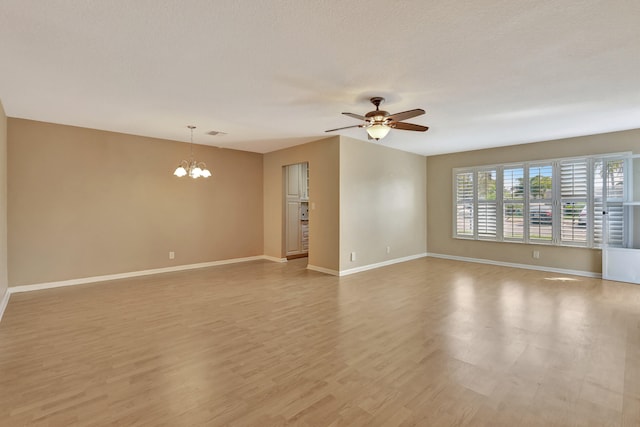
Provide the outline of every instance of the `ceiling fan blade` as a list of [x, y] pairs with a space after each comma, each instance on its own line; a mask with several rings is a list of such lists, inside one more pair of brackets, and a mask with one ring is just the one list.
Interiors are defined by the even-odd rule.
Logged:
[[418, 131], [423, 132], [428, 130], [429, 128], [428, 127], [414, 124], [401, 122], [395, 122], [389, 125], [391, 127], [395, 129], [414, 131]]
[[397, 122], [425, 114], [425, 110], [421, 109], [415, 109], [413, 110], [409, 110], [404, 112], [396, 113], [391, 115], [386, 118], [387, 120]]
[[331, 132], [346, 129], [359, 127], [363, 127], [363, 125], [352, 125], [354, 126], [350, 126], [333, 129], [327, 130], [324, 132]]
[[366, 121], [367, 119], [363, 116], [356, 114], [347, 112], [343, 112], [342, 114], [360, 120]]

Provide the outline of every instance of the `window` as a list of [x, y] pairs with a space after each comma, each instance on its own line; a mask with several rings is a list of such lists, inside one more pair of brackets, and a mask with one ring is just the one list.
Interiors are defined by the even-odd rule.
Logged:
[[523, 215], [525, 211], [524, 196], [524, 169], [521, 165], [514, 167], [506, 167], [503, 171], [503, 236], [504, 240], [515, 241], [524, 241], [524, 232]]
[[560, 233], [560, 239], [563, 244], [573, 244], [586, 245], [588, 241], [587, 236], [587, 217], [586, 213], [588, 197], [588, 159], [578, 159], [576, 160], [560, 161], [560, 200], [561, 204]]
[[473, 222], [474, 214], [474, 201], [475, 195], [473, 179], [474, 173], [472, 172], [461, 172], [456, 175], [456, 235], [460, 237], [474, 237], [474, 231]]
[[497, 212], [496, 193], [496, 169], [488, 170], [478, 171], [477, 176], [477, 207], [478, 217], [477, 221], [478, 225], [478, 237], [484, 239], [484, 238], [495, 239], [496, 235]]
[[553, 238], [552, 228], [554, 215], [553, 208], [553, 177], [551, 164], [536, 164], [528, 167], [528, 188], [529, 210], [528, 221], [529, 241], [535, 241], [550, 242]]
[[455, 206], [454, 237], [487, 240], [587, 247], [599, 247], [603, 242], [603, 236], [607, 235], [609, 246], [624, 246], [625, 214], [623, 206], [625, 192], [625, 154], [596, 156], [460, 169], [454, 169], [454, 200]]

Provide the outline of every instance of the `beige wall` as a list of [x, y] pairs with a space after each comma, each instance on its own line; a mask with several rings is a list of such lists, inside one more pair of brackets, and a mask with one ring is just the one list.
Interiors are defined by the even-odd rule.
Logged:
[[[362, 141], [341, 136], [340, 153], [340, 271], [414, 255], [426, 253], [426, 164], [424, 156], [391, 149], [381, 144]], [[351, 261], [350, 256], [351, 252], [356, 252], [356, 261]], [[391, 246], [391, 252], [387, 254], [386, 247]]]
[[[601, 254], [599, 250], [522, 244], [473, 241], [453, 239], [452, 196], [452, 168], [485, 165], [502, 163], [629, 151], [640, 153], [640, 129], [627, 131], [527, 144], [427, 157], [428, 182], [427, 191], [428, 238], [427, 246], [430, 253], [485, 259], [504, 262], [526, 264], [599, 273], [601, 269]], [[540, 251], [540, 259], [532, 259], [533, 248]]]
[[7, 118], [0, 100], [0, 311], [1, 309], [2, 301], [8, 286], [7, 246]]
[[[349, 138], [337, 136], [263, 155], [196, 145], [196, 157], [207, 162], [214, 175], [208, 180], [178, 179], [171, 174], [178, 161], [188, 156], [188, 145], [184, 143], [11, 118], [7, 119], [0, 107], [0, 268], [0, 297], [8, 281], [10, 286], [56, 281], [259, 255], [284, 258], [283, 221], [283, 165], [309, 161], [311, 211], [309, 264], [336, 272], [426, 252], [507, 262], [600, 272], [600, 251], [576, 248], [535, 246], [542, 253], [539, 261], [531, 258], [532, 245], [458, 240], [452, 238], [451, 168], [622, 151], [640, 151], [640, 130], [629, 131], [445, 155], [426, 158]], [[168, 260], [168, 251], [176, 251], [176, 260]], [[350, 262], [350, 252], [357, 252], [357, 261]], [[8, 177], [8, 194], [2, 195]]]
[[283, 231], [284, 220], [283, 209], [284, 204], [283, 193], [283, 166], [303, 162], [309, 162], [309, 196], [310, 200], [309, 223], [309, 265], [337, 271], [339, 267], [339, 225], [340, 205], [339, 194], [340, 140], [338, 136], [264, 154], [264, 254], [271, 257], [285, 258], [285, 249]]
[[[10, 118], [8, 122], [8, 221], [9, 285], [13, 286], [104, 275], [258, 255], [262, 255], [262, 155], [195, 145], [195, 158], [206, 162], [214, 175], [208, 179], [176, 178], [172, 173], [178, 162], [189, 155], [188, 144], [75, 127]], [[175, 251], [175, 260], [169, 260], [168, 251]]]

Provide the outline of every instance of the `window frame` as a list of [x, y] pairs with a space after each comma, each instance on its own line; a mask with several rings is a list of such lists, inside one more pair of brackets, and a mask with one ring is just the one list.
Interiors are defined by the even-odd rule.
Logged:
[[[453, 219], [454, 217], [453, 226], [454, 234], [458, 239], [477, 240], [476, 229], [475, 225], [476, 221], [475, 217], [477, 209], [473, 208], [472, 219], [472, 234], [462, 234], [458, 235], [458, 204], [459, 202], [457, 197], [458, 183], [457, 174], [453, 174], [452, 194], [453, 200]], [[466, 204], [470, 202], [475, 207], [477, 198], [476, 179], [474, 180], [475, 172], [471, 172], [472, 178], [472, 198], [470, 199], [462, 198], [462, 205]], [[464, 174], [464, 171], [459, 172]]]
[[[629, 191], [630, 180], [628, 173], [627, 160], [632, 153], [628, 152], [595, 155], [577, 156], [561, 158], [514, 162], [468, 167], [452, 168], [452, 175], [453, 220], [452, 229], [452, 235], [454, 239], [517, 243], [600, 249], [604, 243], [594, 241], [596, 220], [594, 191], [595, 181], [594, 163], [600, 161], [605, 165], [610, 161], [622, 161], [624, 165], [623, 174], [623, 194], [625, 198]], [[564, 211], [562, 193], [562, 164], [569, 162], [586, 162], [587, 166], [587, 194], [586, 201], [587, 213], [585, 229], [586, 237], [585, 242], [577, 241], [562, 240], [562, 227]], [[530, 210], [531, 198], [530, 167], [551, 166], [552, 187], [550, 191], [551, 199], [545, 197], [542, 202], [550, 205], [552, 218], [551, 229], [551, 239], [547, 240], [531, 238], [530, 225], [531, 215]], [[504, 215], [505, 203], [512, 202], [517, 199], [505, 199], [504, 178], [504, 171], [513, 169], [522, 169], [523, 181], [522, 209], [523, 223], [522, 238], [504, 237]], [[480, 236], [478, 228], [479, 196], [478, 191], [479, 175], [483, 172], [495, 172], [496, 188], [496, 233], [495, 237], [489, 236]], [[470, 173], [473, 181], [473, 193], [472, 202], [473, 216], [472, 233], [464, 234], [458, 234], [458, 192], [458, 184], [457, 177], [463, 173]], [[630, 219], [625, 214], [621, 221], [624, 229]], [[606, 206], [607, 199], [602, 206]]]
[[[477, 240], [487, 240], [492, 241], [496, 239], [498, 235], [499, 221], [501, 217], [500, 213], [498, 211], [499, 206], [498, 201], [498, 183], [499, 185], [498, 176], [498, 172], [497, 168], [490, 168], [479, 168], [474, 174], [474, 235]], [[496, 223], [495, 236], [488, 235], [480, 233], [479, 226], [481, 222], [479, 218], [480, 208], [481, 203], [488, 205], [493, 203], [495, 206], [495, 219]], [[495, 173], [496, 198], [492, 200], [488, 198], [480, 198], [479, 183], [480, 185], [479, 174], [482, 173], [488, 173], [490, 176]]]
[[[501, 221], [500, 225], [501, 231], [499, 241], [521, 243], [525, 243], [526, 239], [526, 234], [524, 228], [523, 229], [521, 238], [507, 237], [504, 234], [504, 217], [505, 203], [510, 203], [522, 205], [521, 213], [524, 219], [525, 214], [527, 211], [526, 206], [527, 202], [526, 199], [527, 191], [525, 190], [526, 184], [526, 167], [525, 162], [520, 162], [516, 163], [504, 164], [500, 170], [500, 187], [502, 190], [499, 195], [501, 211]], [[512, 198], [505, 198], [504, 191], [504, 174], [505, 170], [517, 170], [520, 169], [522, 173], [523, 184], [522, 185], [522, 195], [520, 199]]]
[[[584, 162], [586, 170], [585, 177], [585, 194], [584, 199], [585, 207], [588, 213], [591, 206], [592, 210], [595, 206], [593, 202], [593, 168], [594, 158], [580, 157], [581, 158], [562, 159], [558, 161], [558, 170], [559, 176], [557, 198], [561, 214], [563, 216], [566, 208], [563, 202], [570, 203], [582, 202], [583, 197], [576, 196], [574, 192], [571, 196], [563, 196], [562, 191], [562, 172], [563, 164], [568, 165], [575, 165]], [[561, 215], [559, 226], [558, 236], [557, 236], [560, 246], [582, 247], [594, 248], [593, 235], [593, 215], [587, 215], [585, 226], [585, 242], [573, 240], [563, 240], [562, 229], [564, 219]], [[573, 173], [574, 180], [577, 175]], [[575, 208], [573, 210], [575, 214]]]
[[[525, 193], [525, 211], [523, 214], [523, 225], [525, 238], [525, 242], [532, 244], [552, 244], [556, 242], [556, 235], [557, 221], [553, 220], [558, 217], [558, 210], [555, 201], [556, 200], [557, 182], [555, 168], [555, 161], [543, 161], [525, 162], [525, 179], [524, 183]], [[550, 239], [536, 238], [532, 238], [531, 225], [533, 224], [531, 206], [533, 201], [536, 204], [549, 204], [551, 211], [551, 234]], [[531, 191], [531, 169], [538, 168], [547, 168], [548, 166], [551, 170], [552, 184], [549, 192], [552, 197], [543, 197], [539, 199], [532, 198]], [[538, 225], [543, 224], [539, 216]]]

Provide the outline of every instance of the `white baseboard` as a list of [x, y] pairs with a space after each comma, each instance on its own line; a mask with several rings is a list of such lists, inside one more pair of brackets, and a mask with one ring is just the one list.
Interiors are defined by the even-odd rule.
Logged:
[[309, 270], [311, 270], [319, 272], [336, 276], [340, 276], [339, 271], [325, 268], [308, 264], [306, 268]]
[[67, 280], [9, 287], [8, 293], [16, 293], [34, 291], [60, 287], [77, 285], [128, 278], [164, 273], [181, 271], [209, 267], [264, 259], [272, 261], [281, 262], [280, 259], [261, 255], [255, 256], [192, 264], [153, 269], [130, 272], [97, 276]]
[[4, 294], [1, 300], [0, 301], [0, 322], [1, 320], [8, 303], [10, 297], [10, 293], [8, 289], [7, 289]]
[[429, 257], [460, 261], [469, 262], [516, 268], [526, 269], [564, 274], [595, 278], [601, 278], [602, 276], [600, 273], [578, 270], [563, 269], [536, 265], [513, 263], [482, 259], [434, 253], [428, 253], [427, 256]]
[[[8, 304], [10, 294], [25, 292], [106, 281], [156, 274], [181, 271], [264, 259], [269, 261], [282, 263], [287, 262], [287, 258], [278, 258], [264, 255], [247, 257], [169, 267], [122, 273], [43, 283], [9, 287], [0, 301], [0, 321]], [[525, 264], [512, 263], [442, 254], [432, 253], [423, 253], [390, 260], [358, 267], [351, 269], [339, 271], [308, 264], [307, 269], [337, 276], [344, 276], [407, 261], [425, 257], [431, 257], [452, 260], [534, 270], [596, 278], [602, 278], [601, 274], [587, 271], [563, 269]]]
[[357, 273], [390, 265], [395, 264], [426, 257], [428, 253], [421, 253], [419, 254], [413, 255], [389, 260], [381, 262], [353, 268], [346, 270], [342, 270], [339, 272], [339, 276], [344, 276]]
[[268, 260], [274, 262], [282, 263], [286, 263], [288, 261], [287, 258], [279, 258], [266, 255], [264, 255], [263, 254], [262, 259]]

